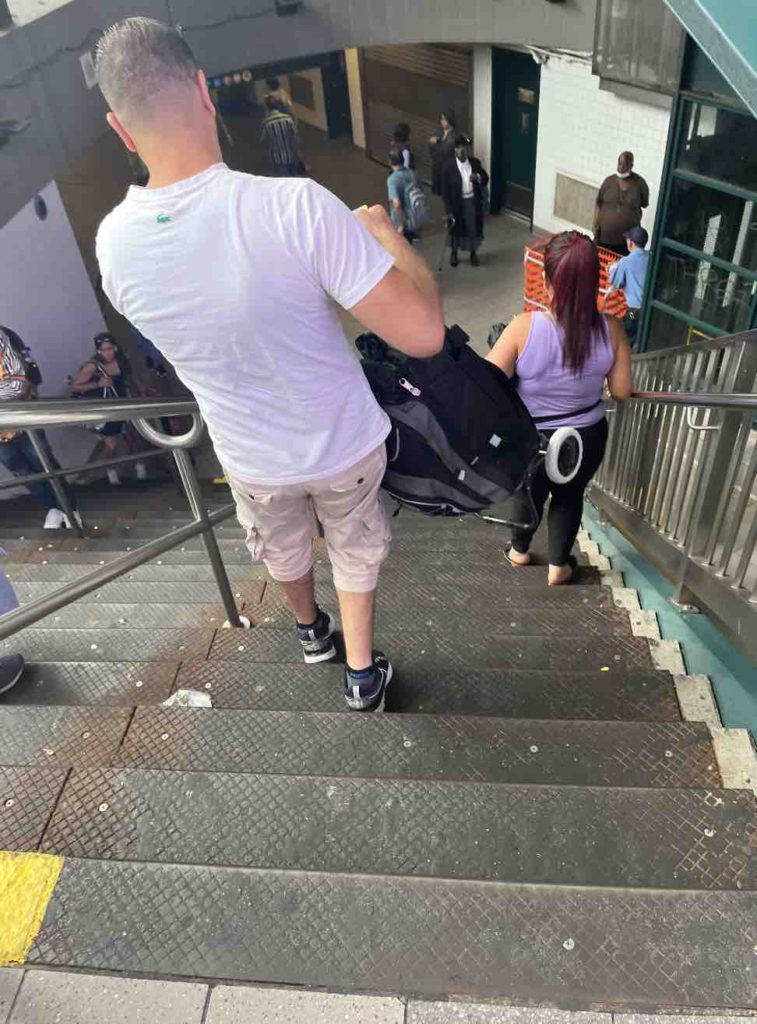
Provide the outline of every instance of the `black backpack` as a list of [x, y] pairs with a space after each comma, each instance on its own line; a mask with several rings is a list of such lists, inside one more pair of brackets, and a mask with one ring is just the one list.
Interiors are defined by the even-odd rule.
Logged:
[[447, 329], [443, 351], [427, 360], [401, 356], [373, 334], [361, 335], [356, 344], [363, 358], [363, 367], [374, 394], [391, 421], [392, 429], [386, 443], [388, 462], [383, 488], [402, 505], [410, 506], [426, 514], [452, 516], [477, 513], [507, 499], [529, 484], [531, 475], [541, 463], [540, 436], [526, 408], [507, 376], [497, 367], [468, 348], [468, 337], [458, 326]]

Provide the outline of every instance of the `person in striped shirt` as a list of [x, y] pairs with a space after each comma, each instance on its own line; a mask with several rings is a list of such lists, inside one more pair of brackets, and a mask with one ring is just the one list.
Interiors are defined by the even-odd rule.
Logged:
[[261, 140], [267, 143], [277, 176], [292, 177], [296, 175], [300, 161], [300, 155], [295, 122], [291, 115], [284, 110], [271, 94], [264, 99], [267, 114], [261, 125]]
[[[0, 402], [36, 398], [36, 390], [27, 376], [27, 366], [23, 357], [24, 345], [18, 334], [5, 327], [0, 327]], [[0, 431], [0, 464], [15, 477], [25, 477], [43, 472], [43, 468], [27, 433], [18, 430]], [[55, 491], [48, 480], [27, 484], [29, 492], [34, 499], [46, 512], [44, 527], [49, 530], [72, 526], [69, 519], [59, 507]], [[38, 429], [37, 436], [54, 470], [61, 468], [51, 449], [44, 431]], [[75, 494], [62, 476], [61, 484], [76, 515], [77, 504]]]

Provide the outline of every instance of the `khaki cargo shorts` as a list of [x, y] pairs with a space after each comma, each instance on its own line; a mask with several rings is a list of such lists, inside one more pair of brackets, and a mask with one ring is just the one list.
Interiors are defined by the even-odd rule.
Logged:
[[247, 532], [247, 544], [254, 561], [263, 561], [275, 581], [290, 582], [300, 579], [311, 569], [313, 562], [313, 512], [322, 526], [337, 588], [350, 592], [368, 592], [376, 587], [380, 568], [388, 553], [391, 536], [387, 517], [378, 493], [386, 466], [386, 450], [383, 444], [350, 469], [331, 478], [298, 484], [275, 486], [241, 482], [226, 475], [236, 502], [238, 519]]

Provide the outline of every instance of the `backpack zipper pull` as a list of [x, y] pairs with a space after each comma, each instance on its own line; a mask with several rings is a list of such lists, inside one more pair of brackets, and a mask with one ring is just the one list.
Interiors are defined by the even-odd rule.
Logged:
[[399, 379], [399, 384], [402, 388], [410, 393], [414, 397], [419, 397], [421, 394], [421, 390], [416, 387], [404, 377]]

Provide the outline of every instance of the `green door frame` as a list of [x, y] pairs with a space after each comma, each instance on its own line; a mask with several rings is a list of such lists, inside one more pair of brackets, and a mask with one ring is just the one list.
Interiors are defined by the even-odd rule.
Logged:
[[[691, 102], [720, 109], [730, 110], [748, 117], [751, 113], [739, 103], [703, 95], [689, 90], [679, 89], [674, 101], [669, 128], [663, 173], [663, 185], [653, 228], [653, 248], [647, 275], [639, 336], [639, 350], [648, 350], [649, 329], [653, 312], [657, 309], [713, 336], [722, 336], [729, 332], [697, 319], [653, 298], [658, 280], [663, 249], [672, 249], [703, 260], [730, 272], [734, 272], [745, 278], [757, 281], [757, 274], [686, 246], [673, 239], [667, 239], [663, 234], [668, 215], [673, 186], [676, 180], [684, 180], [716, 189], [721, 192], [757, 202], [757, 193], [691, 172], [676, 168], [675, 164], [679, 148], [686, 102]], [[748, 328], [757, 328], [757, 288], [753, 293]]]

